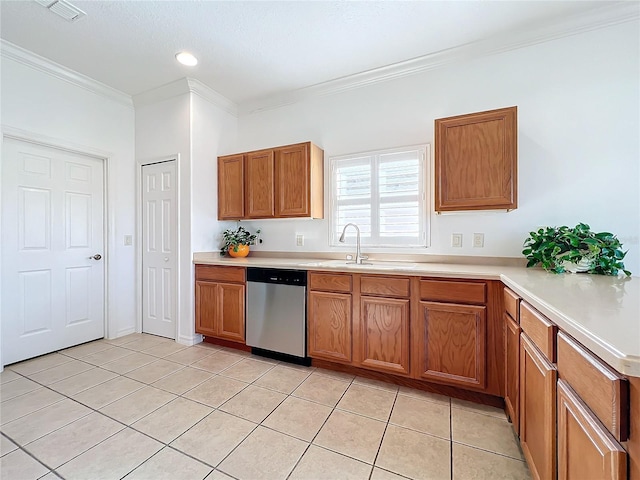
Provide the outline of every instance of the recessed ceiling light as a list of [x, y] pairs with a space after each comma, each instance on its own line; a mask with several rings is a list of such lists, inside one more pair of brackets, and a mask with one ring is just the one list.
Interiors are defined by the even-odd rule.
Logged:
[[186, 52], [179, 52], [176, 56], [177, 61], [182, 64], [188, 66], [193, 66], [197, 65], [198, 62], [197, 58], [190, 53]]

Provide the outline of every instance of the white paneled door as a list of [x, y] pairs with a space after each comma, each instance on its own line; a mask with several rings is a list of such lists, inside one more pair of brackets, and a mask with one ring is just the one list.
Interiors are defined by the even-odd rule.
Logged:
[[143, 332], [175, 339], [176, 331], [177, 293], [177, 194], [176, 161], [170, 161], [142, 166], [142, 234], [143, 240], [142, 269], [143, 273], [142, 282], [143, 295], [142, 322]]
[[2, 362], [7, 364], [104, 337], [104, 278], [105, 274], [104, 245], [104, 162], [100, 159], [12, 139], [4, 138], [2, 152]]

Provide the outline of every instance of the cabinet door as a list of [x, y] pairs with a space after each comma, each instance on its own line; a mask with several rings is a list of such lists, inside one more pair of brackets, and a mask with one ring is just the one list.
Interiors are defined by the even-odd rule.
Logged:
[[517, 107], [507, 108], [435, 120], [435, 183], [436, 211], [474, 210], [483, 209], [515, 209], [517, 205]]
[[219, 157], [218, 162], [218, 219], [222, 220], [227, 219], [239, 219], [244, 217], [244, 155], [234, 155], [226, 157]]
[[213, 282], [201, 281], [196, 281], [195, 286], [195, 332], [207, 336], [216, 336], [216, 326], [218, 298], [218, 291], [217, 284]]
[[236, 284], [218, 283], [218, 318], [216, 336], [220, 338], [243, 343], [245, 342], [245, 286], [240, 284]]
[[520, 336], [520, 438], [522, 449], [534, 479], [549, 480], [556, 478], [556, 390], [557, 370], [538, 349], [524, 333]]
[[246, 193], [245, 212], [247, 218], [266, 218], [274, 216], [274, 154], [272, 149], [267, 151], [255, 152], [246, 155], [245, 188]]
[[506, 410], [512, 422], [516, 433], [519, 434], [519, 381], [520, 369], [519, 365], [520, 349], [520, 326], [512, 320], [510, 316], [504, 313], [504, 343], [505, 357], [504, 361], [505, 369], [505, 404]]
[[485, 388], [486, 382], [486, 307], [430, 302], [420, 302], [420, 338], [418, 342], [419, 347], [417, 377], [453, 385], [458, 385], [480, 389]]
[[310, 171], [309, 152], [307, 144], [304, 144], [275, 149], [275, 190], [276, 198], [275, 217], [310, 216]]
[[592, 478], [604, 480], [622, 480], [627, 478], [627, 455], [624, 449], [606, 429], [566, 382], [559, 380], [557, 384], [558, 408], [557, 412], [558, 446], [558, 480], [578, 480]]
[[317, 292], [311, 291], [309, 295], [308, 318], [308, 353], [310, 357], [345, 363], [352, 363], [352, 299], [350, 294]]
[[360, 366], [379, 371], [403, 374], [409, 374], [409, 299], [392, 299], [361, 296], [360, 338]]

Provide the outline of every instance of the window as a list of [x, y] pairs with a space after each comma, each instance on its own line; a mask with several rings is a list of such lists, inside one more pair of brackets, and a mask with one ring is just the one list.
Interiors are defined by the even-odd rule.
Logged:
[[[361, 244], [378, 247], [401, 246], [427, 246], [426, 223], [426, 198], [425, 191], [427, 164], [429, 145], [421, 145], [388, 150], [362, 153], [331, 158], [331, 214], [330, 245], [335, 246], [340, 245], [338, 240], [346, 223], [355, 223], [361, 230]], [[355, 229], [349, 228], [346, 237], [355, 237]]]

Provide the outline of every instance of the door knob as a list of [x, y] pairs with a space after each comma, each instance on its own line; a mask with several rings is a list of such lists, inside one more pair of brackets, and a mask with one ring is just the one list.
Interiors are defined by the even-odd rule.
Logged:
[[88, 258], [96, 260], [99, 260], [103, 257], [99, 254], [96, 254]]
[[164, 261], [167, 262], [169, 261], [169, 257], [164, 257]]

